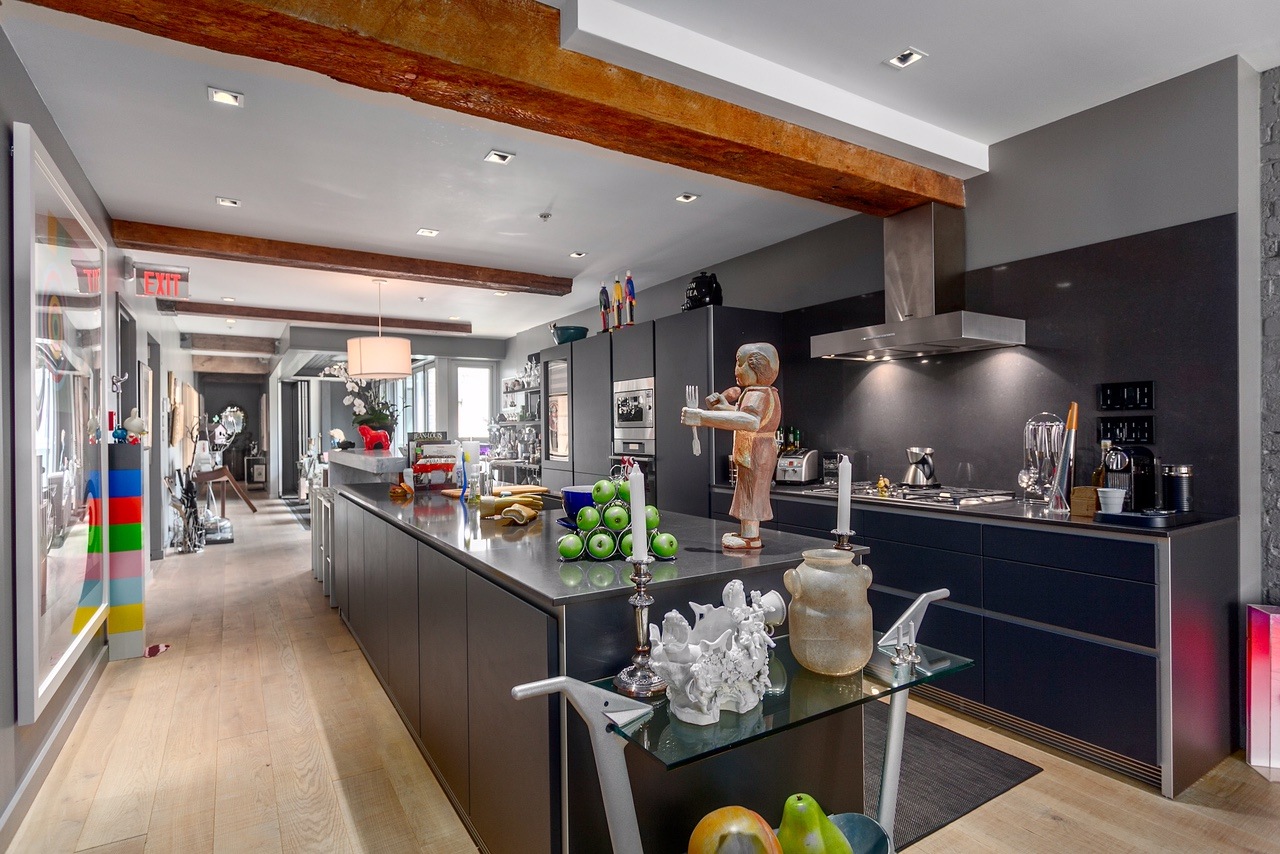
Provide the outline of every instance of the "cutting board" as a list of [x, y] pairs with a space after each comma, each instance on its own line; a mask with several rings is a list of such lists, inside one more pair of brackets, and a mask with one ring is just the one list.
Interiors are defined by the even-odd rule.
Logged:
[[[548, 487], [536, 485], [514, 485], [500, 487], [495, 490], [494, 495], [500, 496], [505, 495], [542, 494], [546, 494], [550, 492]], [[462, 494], [462, 489], [453, 488], [441, 490], [440, 494], [446, 497], [453, 498], [461, 498]]]

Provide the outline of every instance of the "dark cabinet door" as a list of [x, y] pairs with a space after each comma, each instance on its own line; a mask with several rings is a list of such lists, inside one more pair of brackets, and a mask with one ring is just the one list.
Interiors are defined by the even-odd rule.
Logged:
[[1149, 764], [1157, 765], [1157, 656], [1123, 649], [987, 617], [984, 622], [985, 669], [985, 704], [1005, 712]]
[[612, 381], [618, 381], [654, 377], [654, 321], [647, 321], [630, 327], [625, 327], [612, 333]]
[[709, 315], [704, 311], [692, 311], [657, 319], [654, 324], [655, 432], [657, 488], [657, 506], [664, 511], [673, 511], [704, 517], [710, 515], [708, 488], [711, 479], [711, 455], [708, 428], [699, 428], [703, 455], [695, 457], [692, 452], [692, 429], [679, 423], [680, 410], [686, 405], [685, 390], [686, 385], [696, 385], [704, 397], [709, 391], [710, 365], [709, 342]]
[[527, 854], [560, 851], [559, 800], [559, 702], [549, 697], [517, 701], [511, 697], [511, 687], [557, 674], [554, 619], [473, 573], [467, 573], [467, 617], [470, 786], [469, 817], [492, 854]]
[[385, 612], [387, 616], [387, 666], [385, 676], [389, 688], [405, 719], [416, 729], [419, 724], [419, 663], [418, 576], [417, 541], [405, 532], [389, 527], [387, 543]]
[[390, 528], [389, 524], [370, 513], [362, 512], [364, 520], [364, 543], [362, 587], [356, 634], [364, 648], [371, 664], [385, 682], [387, 672], [387, 615], [385, 605], [386, 600], [387, 556], [387, 538]]
[[365, 559], [364, 550], [364, 519], [366, 512], [354, 503], [348, 502], [346, 533], [347, 579], [347, 604], [344, 610], [348, 623], [354, 632], [363, 597], [363, 583]]
[[341, 613], [345, 613], [347, 609], [348, 560], [347, 553], [349, 536], [348, 525], [353, 506], [348, 500], [335, 495], [333, 502], [334, 512], [330, 542], [330, 551], [332, 560], [333, 574], [331, 593], [331, 606], [339, 608]]
[[612, 412], [611, 335], [596, 335], [572, 343], [572, 360], [571, 389], [573, 466], [577, 480], [577, 472], [609, 472], [612, 447]]
[[417, 608], [418, 614], [420, 735], [430, 757], [460, 806], [469, 811], [469, 755], [467, 617], [467, 569], [432, 547], [418, 543], [418, 585]]

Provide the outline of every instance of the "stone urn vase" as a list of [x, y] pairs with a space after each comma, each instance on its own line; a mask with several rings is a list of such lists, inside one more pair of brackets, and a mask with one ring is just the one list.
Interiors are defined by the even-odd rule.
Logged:
[[872, 580], [870, 567], [853, 563], [854, 555], [848, 551], [836, 549], [816, 549], [802, 552], [803, 564], [784, 572], [784, 584], [793, 597], [790, 607], [790, 645], [797, 662], [807, 669], [827, 676], [845, 676], [861, 670], [870, 659], [873, 649], [872, 613], [866, 596]]

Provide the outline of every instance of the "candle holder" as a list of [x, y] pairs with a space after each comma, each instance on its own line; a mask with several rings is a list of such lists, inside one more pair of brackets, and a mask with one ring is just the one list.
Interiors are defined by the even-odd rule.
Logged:
[[630, 578], [636, 589], [628, 600], [635, 610], [636, 647], [631, 659], [631, 663], [614, 677], [613, 684], [620, 693], [633, 698], [646, 698], [664, 695], [667, 688], [665, 681], [652, 669], [648, 636], [648, 618], [649, 608], [655, 601], [646, 589], [652, 578], [648, 568], [653, 561], [653, 557], [647, 557], [642, 560], [632, 557], [627, 560], [634, 566]]
[[830, 532], [836, 536], [836, 540], [834, 548], [842, 550], [854, 550], [854, 544], [850, 542], [850, 537], [856, 533], [855, 531], [847, 530], [834, 529]]

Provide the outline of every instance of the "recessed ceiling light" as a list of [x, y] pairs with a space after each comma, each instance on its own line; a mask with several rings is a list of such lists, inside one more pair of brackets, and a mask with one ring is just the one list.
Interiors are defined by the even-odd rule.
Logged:
[[226, 322], [227, 325], [234, 325], [237, 321], [234, 319], [227, 319]]
[[504, 297], [508, 296], [508, 292], [502, 291], [496, 291], [492, 294], [496, 297]]
[[512, 153], [509, 153], [496, 150], [491, 150], [484, 156], [484, 161], [505, 165], [511, 161], [516, 156]]
[[683, 203], [690, 203], [699, 198], [699, 194], [683, 193], [676, 197], [676, 201]]
[[570, 253], [569, 257], [574, 258], [578, 258], [585, 257], [588, 253], [584, 251], [577, 251]]
[[240, 207], [240, 200], [227, 197], [216, 197], [216, 203], [221, 206], [230, 207]]
[[419, 228], [416, 232], [417, 236], [432, 237], [438, 236], [440, 230], [427, 228]]
[[452, 321], [456, 321], [461, 320], [461, 316], [449, 316], [448, 319]]
[[213, 87], [208, 87], [208, 97], [209, 101], [219, 104], [237, 107], [243, 107], [244, 95], [241, 93], [220, 89]]
[[234, 303], [237, 299], [233, 297], [226, 296], [222, 297], [222, 301], [230, 303]]
[[895, 68], [901, 69], [913, 64], [928, 56], [928, 54], [913, 47], [908, 47], [907, 49], [892, 57], [883, 62]]

